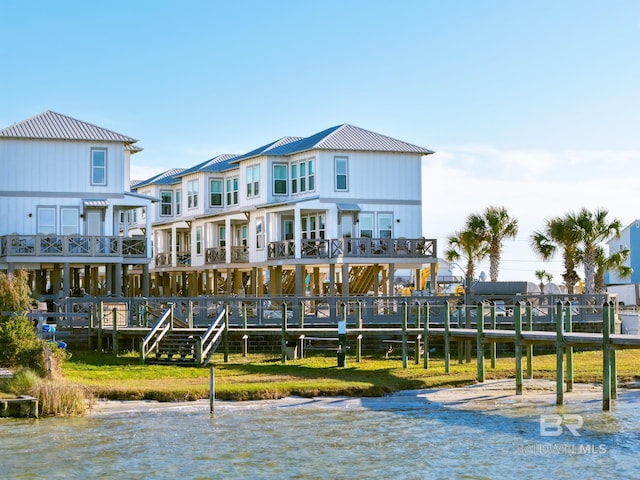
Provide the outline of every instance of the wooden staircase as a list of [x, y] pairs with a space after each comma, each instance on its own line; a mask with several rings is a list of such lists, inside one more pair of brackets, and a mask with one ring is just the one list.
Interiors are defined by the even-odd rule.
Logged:
[[172, 309], [168, 309], [141, 343], [141, 362], [152, 364], [196, 366], [206, 365], [219, 344], [226, 327], [226, 310], [222, 310], [215, 319], [203, 333], [202, 329], [186, 328], [174, 328]]
[[365, 295], [373, 288], [376, 271], [376, 267], [372, 266], [351, 266], [349, 272], [349, 295]]

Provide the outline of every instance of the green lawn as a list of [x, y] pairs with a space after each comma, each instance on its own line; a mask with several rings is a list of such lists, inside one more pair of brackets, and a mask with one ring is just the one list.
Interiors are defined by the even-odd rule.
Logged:
[[[318, 396], [379, 396], [396, 391], [412, 389], [454, 387], [476, 383], [477, 368], [474, 360], [461, 364], [452, 358], [450, 373], [445, 374], [443, 358], [431, 358], [428, 370], [410, 360], [405, 370], [399, 357], [384, 359], [379, 356], [364, 356], [360, 363], [356, 363], [355, 358], [348, 358], [346, 367], [338, 369], [336, 356], [311, 356], [282, 364], [279, 355], [254, 354], [244, 358], [241, 354], [231, 354], [226, 364], [221, 354], [215, 354], [209, 367], [195, 367], [140, 365], [138, 355], [133, 353], [116, 356], [111, 354], [75, 352], [63, 367], [64, 376], [70, 381], [88, 387], [96, 397], [125, 400], [151, 399], [165, 401], [195, 400], [209, 397], [210, 366], [214, 366], [216, 398], [226, 400], [248, 400], [281, 398], [292, 395], [305, 397]], [[602, 352], [584, 352], [574, 354], [574, 382], [602, 382]], [[624, 350], [617, 353], [618, 377], [619, 382], [636, 380], [640, 375], [640, 352], [636, 350]], [[556, 358], [553, 354], [535, 356], [533, 362], [534, 378], [555, 379]], [[491, 369], [489, 360], [485, 361], [486, 379], [514, 378], [515, 362], [513, 358], [499, 358], [495, 369]]]

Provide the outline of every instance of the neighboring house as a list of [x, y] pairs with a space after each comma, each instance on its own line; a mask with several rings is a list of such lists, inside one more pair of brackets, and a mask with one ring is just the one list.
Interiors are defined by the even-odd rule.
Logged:
[[607, 242], [610, 253], [626, 249], [630, 249], [630, 254], [626, 264], [633, 269], [631, 276], [622, 278], [618, 275], [616, 271], [609, 271], [605, 273], [605, 285], [612, 285], [635, 284], [640, 283], [640, 220], [636, 220], [622, 230], [619, 238], [613, 238]]
[[[149, 211], [153, 198], [130, 192], [129, 168], [131, 155], [141, 150], [133, 138], [51, 111], [46, 112], [0, 130], [0, 249], [0, 270], [11, 272], [24, 269], [29, 273], [33, 292], [38, 298], [64, 296], [85, 292], [94, 295], [125, 295], [148, 294], [148, 277], [151, 247], [150, 236], [140, 235], [132, 236], [128, 230], [127, 214]], [[142, 220], [143, 231], [151, 232], [151, 222]]]
[[[308, 137], [285, 137], [242, 155], [222, 155], [187, 170], [150, 179], [135, 186], [137, 191], [166, 199], [154, 208], [153, 222], [154, 260], [152, 267], [152, 293], [195, 295], [212, 293], [298, 295], [303, 293], [357, 295], [372, 292], [393, 293], [394, 271], [399, 268], [420, 270], [423, 264], [437, 262], [436, 241], [422, 238], [422, 196], [421, 173], [422, 158], [433, 151], [344, 123]], [[172, 177], [170, 183], [162, 182], [166, 176]]]

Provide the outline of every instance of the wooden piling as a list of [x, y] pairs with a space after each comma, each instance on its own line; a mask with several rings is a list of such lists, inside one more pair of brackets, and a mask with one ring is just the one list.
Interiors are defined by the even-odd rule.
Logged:
[[214, 413], [215, 391], [215, 380], [214, 367], [210, 367], [209, 397], [210, 410], [210, 414]]
[[[490, 350], [491, 368], [494, 369], [496, 368], [497, 346], [496, 342], [492, 341], [490, 344]], [[495, 331], [496, 327], [496, 309], [495, 302], [492, 301], [490, 305], [490, 329]]]
[[282, 317], [281, 324], [282, 331], [281, 336], [281, 360], [282, 364], [286, 364], [287, 356], [287, 307], [286, 302], [283, 302], [281, 309], [281, 313]]
[[522, 356], [522, 305], [520, 301], [516, 301], [514, 307], [514, 318], [515, 336], [514, 340], [515, 350], [515, 359], [516, 395], [522, 395], [523, 385]]
[[424, 369], [428, 369], [429, 363], [429, 320], [430, 316], [429, 303], [425, 301], [424, 308], [423, 332], [424, 358], [423, 356], [424, 362]]
[[[569, 345], [565, 345], [566, 367], [566, 392], [573, 392], [573, 347]], [[564, 308], [564, 318], [565, 332], [572, 333], [572, 308], [571, 303], [567, 301]]]
[[603, 393], [603, 400], [602, 407], [603, 411], [609, 411], [611, 408], [611, 386], [612, 382], [611, 367], [611, 357], [610, 353], [611, 345], [610, 346], [611, 319], [609, 303], [605, 302], [603, 309], [602, 345], [603, 357], [603, 383], [602, 387]]
[[478, 302], [477, 307], [477, 312], [476, 316], [477, 320], [477, 335], [476, 339], [477, 361], [477, 378], [479, 382], [483, 383], [485, 380], [484, 357], [484, 346], [483, 342], [484, 332], [484, 305], [482, 302]]
[[564, 358], [564, 338], [563, 306], [561, 302], [558, 302], [556, 306], [556, 314], [555, 318], [556, 322], [556, 404], [561, 406], [564, 402], [564, 366], [563, 362]]
[[[533, 344], [529, 344], [526, 346], [527, 368], [527, 379], [533, 379]], [[527, 301], [525, 309], [526, 323], [526, 331], [533, 331], [533, 320], [532, 322], [533, 315], [533, 311], [531, 301]]]
[[408, 311], [408, 304], [405, 300], [402, 303], [402, 332], [401, 336], [402, 342], [401, 344], [402, 348], [402, 364], [405, 369], [408, 367], [407, 354], [407, 333]]
[[444, 307], [444, 353], [445, 373], [450, 373], [450, 307], [451, 309], [449, 302], [445, 302]]

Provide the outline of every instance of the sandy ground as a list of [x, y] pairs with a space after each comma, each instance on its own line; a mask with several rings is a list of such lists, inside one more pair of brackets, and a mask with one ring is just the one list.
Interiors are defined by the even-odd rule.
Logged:
[[[323, 397], [313, 399], [293, 397], [277, 400], [235, 402], [215, 400], [214, 409], [240, 408], [308, 406], [320, 407], [325, 406], [351, 408], [385, 404], [390, 405], [421, 405], [436, 404], [459, 409], [492, 409], [509, 406], [540, 405], [556, 405], [555, 380], [523, 380], [523, 395], [515, 395], [515, 379], [508, 380], [492, 380], [465, 387], [404, 391], [384, 397], [373, 398]], [[116, 411], [136, 411], [183, 408], [198, 409], [210, 409], [210, 400], [200, 400], [193, 402], [118, 401], [97, 400], [89, 415], [98, 415]], [[564, 404], [592, 403], [601, 409], [602, 395], [602, 386], [598, 384], [574, 384], [573, 391], [564, 393]], [[640, 399], [640, 389], [619, 388], [619, 396], [632, 397]]]

